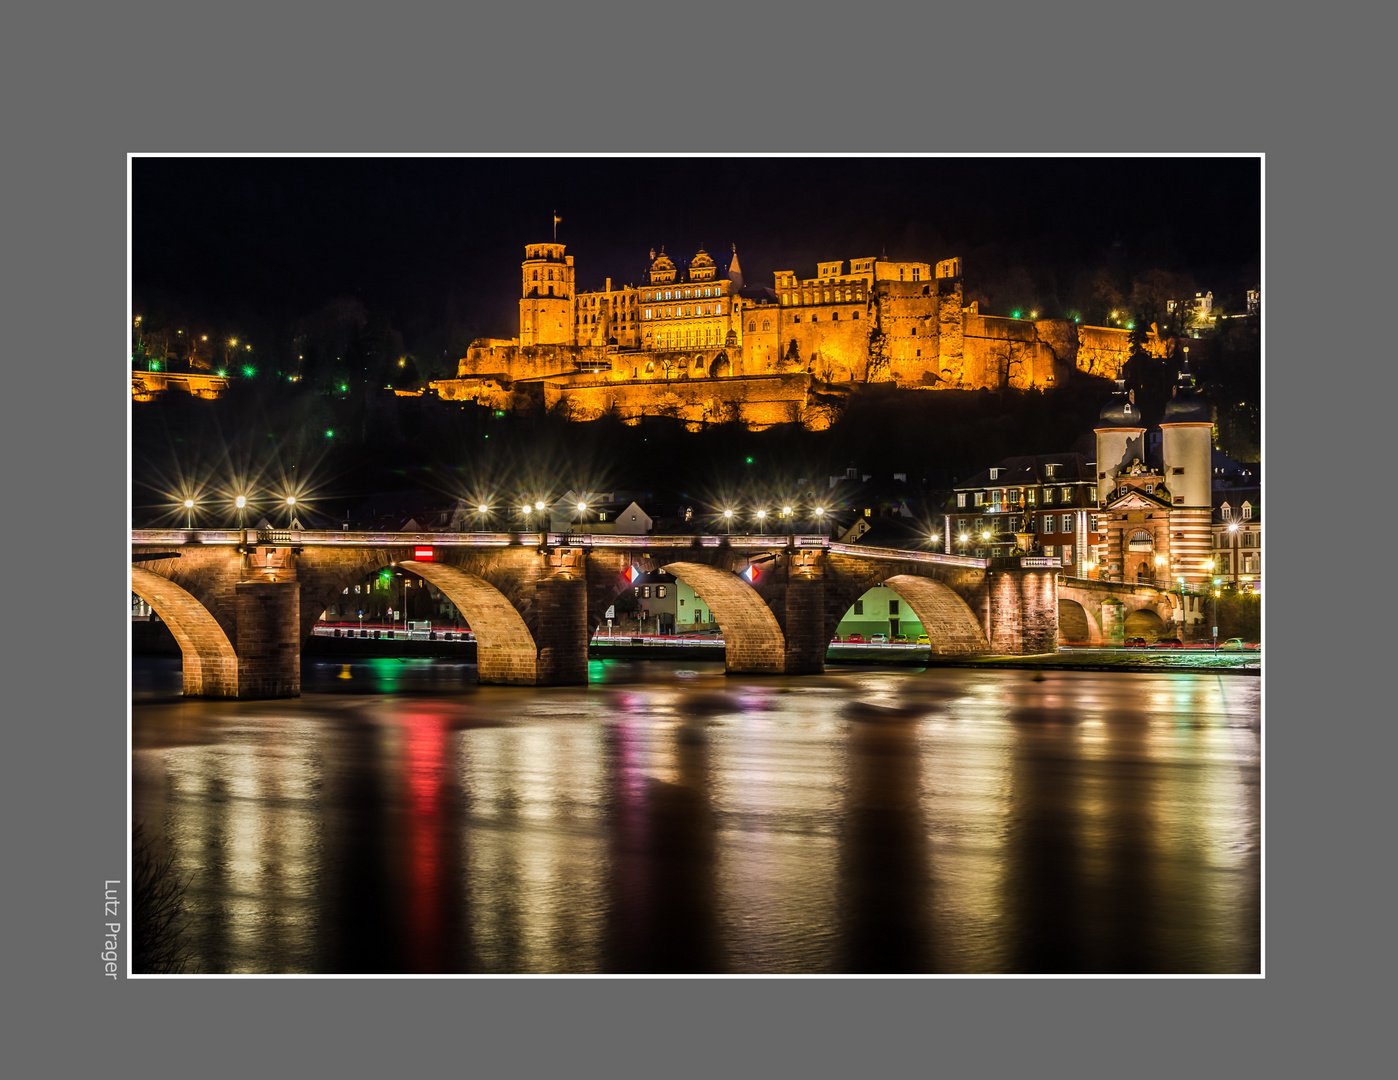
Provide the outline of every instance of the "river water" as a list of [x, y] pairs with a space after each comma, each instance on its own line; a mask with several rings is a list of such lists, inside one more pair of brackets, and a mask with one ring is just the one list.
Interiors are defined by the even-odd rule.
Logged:
[[1261, 911], [1260, 679], [1235, 675], [841, 668], [819, 677], [727, 677], [718, 663], [592, 661], [590, 687], [545, 689], [478, 687], [472, 666], [441, 660], [304, 663], [301, 699], [265, 702], [182, 700], [178, 660], [137, 658], [133, 672], [133, 818], [187, 882], [184, 940], [189, 972], [488, 973], [1259, 972]]

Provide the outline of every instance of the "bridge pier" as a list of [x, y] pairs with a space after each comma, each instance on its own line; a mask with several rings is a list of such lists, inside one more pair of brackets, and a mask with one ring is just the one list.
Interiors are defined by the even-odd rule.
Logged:
[[300, 697], [300, 581], [253, 580], [236, 582], [235, 595], [237, 674], [237, 697], [241, 699]]
[[538, 649], [533, 685], [585, 685], [588, 681], [588, 658], [589, 630], [587, 616], [587, 583], [583, 576], [557, 574], [537, 582], [536, 591], [536, 606], [537, 616], [534, 634]]
[[791, 573], [786, 584], [782, 624], [785, 632], [785, 652], [783, 674], [822, 674], [829, 638], [825, 631], [825, 599], [824, 578], [815, 575]]
[[993, 570], [989, 578], [989, 602], [987, 614], [987, 636], [991, 654], [1026, 655], [1057, 651], [1058, 621], [1056, 569], [1017, 569]]

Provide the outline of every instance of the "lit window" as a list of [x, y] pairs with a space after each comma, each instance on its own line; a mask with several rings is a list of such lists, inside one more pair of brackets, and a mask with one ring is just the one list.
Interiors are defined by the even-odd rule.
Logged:
[[1251, 518], [1252, 508], [1250, 503], [1245, 502], [1242, 507], [1242, 516], [1244, 520], [1248, 520]]
[[1073, 530], [1073, 524], [1072, 515], [1064, 514], [1061, 519], [1061, 532], [1066, 533], [1071, 533]]
[[964, 493], [958, 493], [957, 498], [957, 503], [958, 507], [965, 507], [966, 503], [966, 494]]
[[748, 325], [748, 332], [752, 333], [756, 332], [756, 324], [755, 320], [751, 320]]
[[666, 585], [658, 585], [656, 589], [656, 594], [657, 598], [665, 598], [667, 593]]
[[762, 327], [763, 331], [770, 331], [770, 320], [764, 320]]

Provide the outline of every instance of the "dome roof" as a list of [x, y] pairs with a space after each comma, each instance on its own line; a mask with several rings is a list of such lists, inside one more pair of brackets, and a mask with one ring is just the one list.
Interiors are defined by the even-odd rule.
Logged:
[[1206, 423], [1211, 422], [1211, 411], [1207, 402], [1195, 391], [1185, 391], [1181, 390], [1174, 395], [1166, 406], [1162, 419], [1162, 424], [1199, 422]]
[[1118, 389], [1100, 411], [1099, 418], [1103, 427], [1144, 428], [1139, 406], [1134, 402], [1134, 391], [1126, 392], [1123, 380], [1117, 380]]
[[1211, 422], [1211, 411], [1208, 404], [1197, 391], [1187, 361], [1180, 372], [1171, 399], [1167, 404], [1162, 419], [1162, 424], [1199, 422], [1206, 423]]

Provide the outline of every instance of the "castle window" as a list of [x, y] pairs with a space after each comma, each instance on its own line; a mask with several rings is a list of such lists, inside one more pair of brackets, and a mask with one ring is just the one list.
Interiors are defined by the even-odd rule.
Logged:
[[714, 310], [715, 314], [721, 315], [723, 312], [723, 305], [721, 302], [715, 305]]
[[536, 283], [539, 279], [539, 275], [537, 269], [533, 273], [532, 280]]
[[764, 320], [762, 328], [764, 332], [770, 330], [770, 320]]
[[958, 507], [965, 507], [966, 503], [966, 494], [963, 492], [957, 494], [957, 503]]
[[826, 303], [830, 303], [831, 297], [830, 291], [828, 288], [824, 293], [824, 299]]
[[790, 303], [790, 298], [789, 294], [784, 292], [782, 295], [782, 304], [786, 305]]
[[796, 315], [794, 318], [794, 322], [798, 324], [802, 321], [800, 315]]
[[818, 315], [813, 312], [810, 322], [814, 323], [818, 322]]
[[858, 310], [851, 313], [851, 318], [854, 320], [858, 320], [859, 316]]
[[697, 369], [701, 369], [703, 366], [703, 361], [701, 357], [695, 357], [694, 367]]
[[553, 280], [553, 272], [551, 268], [547, 273], [547, 279], [551, 281]]
[[839, 321], [839, 312], [837, 311], [832, 314], [832, 321]]
[[[748, 325], [748, 332], [752, 333], [756, 332], [756, 324], [755, 320], [751, 320]], [[764, 323], [764, 329], [766, 328]]]
[[846, 302], [850, 302], [852, 299], [852, 290], [847, 287], [844, 291], [844, 298]]

